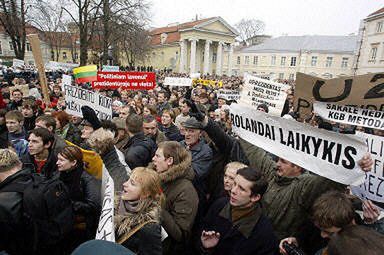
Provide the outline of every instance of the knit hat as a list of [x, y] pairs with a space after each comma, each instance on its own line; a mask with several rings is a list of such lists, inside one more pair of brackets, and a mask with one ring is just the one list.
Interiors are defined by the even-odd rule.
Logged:
[[17, 154], [13, 151], [9, 149], [0, 149], [0, 172], [4, 172], [8, 171], [16, 166], [16, 165], [21, 164]]
[[81, 109], [83, 116], [83, 123], [81, 124], [85, 125], [90, 126], [95, 130], [101, 127], [101, 123], [96, 114], [94, 110], [88, 106], [82, 106]]

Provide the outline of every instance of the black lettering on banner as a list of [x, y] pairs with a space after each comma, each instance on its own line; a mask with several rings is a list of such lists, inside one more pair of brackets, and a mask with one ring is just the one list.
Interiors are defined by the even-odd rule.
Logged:
[[311, 138], [311, 136], [306, 136], [305, 134], [301, 134], [302, 140], [302, 142], [301, 151], [306, 152], [308, 154], [312, 153], [310, 151], [310, 149], [309, 142]]
[[377, 177], [379, 181], [376, 192], [376, 196], [381, 197], [383, 197], [383, 195], [379, 193], [380, 188], [384, 181], [384, 179], [382, 179], [378, 177]]
[[336, 102], [341, 101], [347, 98], [350, 94], [352, 88], [353, 80], [351, 79], [346, 79], [345, 82], [344, 89], [342, 94], [334, 97], [325, 98], [320, 95], [320, 91], [321, 87], [325, 84], [325, 81], [323, 81], [317, 80], [313, 88], [312, 93], [316, 101], [327, 102]]
[[344, 155], [346, 159], [343, 159], [342, 162], [342, 166], [347, 169], [351, 169], [352, 170], [355, 166], [356, 165], [355, 161], [352, 156], [353, 155], [357, 156], [357, 152], [356, 148], [350, 146], [346, 146], [344, 150]]
[[316, 157], [317, 157], [319, 150], [321, 144], [323, 140], [320, 138], [311, 137], [315, 148], [313, 155]]
[[332, 157], [332, 150], [335, 145], [335, 142], [330, 142], [326, 140], [324, 140], [323, 150], [322, 159], [324, 160], [328, 159], [328, 162], [331, 163], [333, 162]]
[[370, 81], [371, 82], [375, 82], [380, 79], [383, 79], [384, 77], [384, 73], [377, 73], [379, 74], [375, 74]]
[[382, 83], [375, 86], [369, 90], [367, 92], [364, 97], [364, 99], [371, 99], [380, 98], [384, 98], [384, 83]]
[[375, 192], [371, 190], [372, 185], [373, 187], [373, 182], [371, 182], [371, 178], [372, 179], [371, 177], [376, 178], [374, 177], [376, 176], [370, 175], [369, 174], [368, 181], [368, 192], [372, 194], [373, 196], [375, 193]]
[[297, 112], [300, 112], [300, 109], [303, 108], [309, 108], [311, 106], [309, 102], [306, 100], [302, 98], [300, 98], [298, 99]]

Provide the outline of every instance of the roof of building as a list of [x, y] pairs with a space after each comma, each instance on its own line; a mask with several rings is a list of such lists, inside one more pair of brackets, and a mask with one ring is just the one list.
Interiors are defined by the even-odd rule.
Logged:
[[368, 15], [368, 17], [383, 13], [384, 13], [384, 7]]
[[357, 36], [323, 36], [316, 35], [312, 36], [284, 36], [268, 39], [264, 43], [257, 45], [251, 46], [243, 49], [240, 51], [246, 53], [269, 52], [299, 52], [305, 50], [315, 52], [353, 53], [355, 49], [357, 41]]
[[195, 28], [199, 28], [202, 25], [206, 23], [213, 22], [218, 20], [220, 21], [230, 29], [233, 33], [237, 35], [238, 32], [228, 24], [220, 17], [209, 17], [211, 18], [207, 18], [199, 20], [192, 21], [175, 25], [171, 26], [164, 27], [152, 29], [149, 33], [151, 37], [151, 42], [150, 40], [151, 45], [160, 45], [161, 43], [161, 35], [166, 32], [167, 36], [163, 44], [169, 44], [177, 42], [180, 40], [180, 31], [183, 30]]

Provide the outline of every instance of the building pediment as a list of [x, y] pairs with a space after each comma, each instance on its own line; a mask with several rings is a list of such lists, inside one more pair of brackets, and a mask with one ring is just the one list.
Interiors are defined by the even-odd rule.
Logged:
[[209, 32], [228, 35], [236, 37], [239, 33], [236, 29], [229, 25], [223, 18], [219, 17], [216, 17], [209, 19], [194, 26], [189, 28], [182, 29], [179, 31], [190, 31], [192, 30]]

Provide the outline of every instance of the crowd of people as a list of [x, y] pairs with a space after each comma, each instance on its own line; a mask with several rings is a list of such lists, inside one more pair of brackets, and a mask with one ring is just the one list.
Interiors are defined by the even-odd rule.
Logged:
[[[60, 75], [54, 75], [49, 77], [50, 104], [43, 103], [40, 84], [33, 76], [28, 79], [2, 76], [0, 100], [0, 250], [7, 254], [101, 254], [102, 248], [91, 249], [87, 241], [94, 239], [102, 211], [101, 174], [95, 158], [88, 159], [86, 155], [97, 155], [114, 182], [115, 204], [114, 222], [116, 246], [108, 250], [126, 248], [137, 254], [218, 254], [222, 255], [271, 254], [384, 254], [384, 223], [380, 217], [380, 208], [371, 201], [359, 199], [351, 194], [348, 186], [314, 174], [284, 158], [277, 158], [272, 150], [268, 152], [233, 134], [229, 106], [233, 102], [216, 96], [217, 89], [199, 84], [193, 87], [168, 87], [163, 84], [165, 77], [186, 77], [187, 75], [161, 71], [157, 73], [156, 89], [146, 91], [134, 90], [97, 90], [102, 94], [112, 98], [112, 120], [100, 120], [93, 109], [87, 106], [81, 107], [83, 118], [67, 114]], [[294, 85], [291, 86], [282, 116], [335, 132], [352, 133], [358, 130], [384, 137], [384, 130], [373, 130], [327, 122], [315, 115], [305, 119], [293, 111]], [[222, 81], [225, 89], [239, 89], [243, 82], [241, 77], [206, 75], [202, 79]], [[367, 173], [373, 166], [371, 155], [365, 155], [359, 162], [361, 169]], [[20, 84], [29, 85], [29, 95], [25, 95], [20, 89], [9, 89]], [[261, 104], [256, 109], [268, 113], [268, 105]], [[90, 90], [90, 84], [77, 84]], [[94, 245], [110, 245], [104, 243]]]

